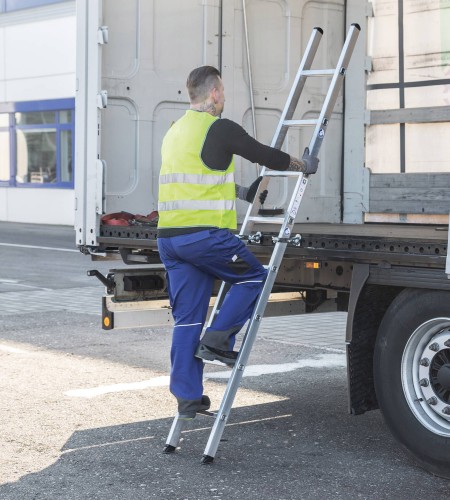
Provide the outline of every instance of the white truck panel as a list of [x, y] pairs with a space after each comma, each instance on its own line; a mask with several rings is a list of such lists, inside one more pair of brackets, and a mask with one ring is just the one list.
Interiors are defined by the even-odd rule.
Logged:
[[[270, 143], [312, 28], [319, 25], [325, 32], [314, 67], [322, 69], [335, 67], [344, 36], [344, 1], [327, 2], [247, 0], [246, 6], [253, 89], [249, 89], [249, 82], [242, 2], [156, 0], [152, 1], [86, 0], [78, 2], [78, 83], [83, 89], [77, 102], [77, 178], [76, 187], [77, 209], [76, 224], [78, 245], [95, 246], [100, 214], [120, 211], [147, 214], [157, 208], [158, 181], [161, 142], [171, 123], [179, 118], [189, 106], [185, 85], [187, 75], [193, 68], [204, 64], [221, 65], [226, 95], [224, 117], [235, 120], [253, 134], [250, 91], [254, 96], [257, 138], [264, 143]], [[321, 152], [321, 171], [312, 181], [299, 220], [339, 222], [341, 201], [342, 101], [340, 97], [335, 108], [326, 143]], [[317, 118], [330, 78], [310, 78], [300, 101], [296, 118]], [[290, 131], [282, 149], [295, 156], [301, 156], [314, 130], [310, 127]], [[259, 169], [236, 157], [236, 181], [245, 185], [253, 181]], [[272, 188], [266, 205], [279, 207], [287, 197], [287, 184], [282, 183]], [[94, 99], [102, 91], [107, 93], [107, 106], [99, 110]], [[98, 29], [103, 26], [108, 39], [99, 43]], [[96, 194], [98, 185], [104, 185], [103, 201]], [[243, 219], [246, 207], [239, 203], [239, 218]], [[104, 179], [96, 163], [100, 159], [104, 165]]]

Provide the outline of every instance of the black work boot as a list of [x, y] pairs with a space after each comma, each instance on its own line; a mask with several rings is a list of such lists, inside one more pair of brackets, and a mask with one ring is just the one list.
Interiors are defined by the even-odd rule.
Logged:
[[211, 347], [205, 345], [200, 343], [195, 353], [195, 357], [199, 358], [204, 360], [211, 361], [217, 360], [222, 362], [229, 366], [234, 366], [235, 363], [238, 356], [238, 352], [234, 351], [226, 351]]
[[197, 411], [204, 411], [209, 409], [211, 405], [210, 397], [203, 395], [201, 399], [195, 400], [188, 400], [180, 398], [177, 398], [178, 404], [178, 418], [188, 420], [195, 418]]

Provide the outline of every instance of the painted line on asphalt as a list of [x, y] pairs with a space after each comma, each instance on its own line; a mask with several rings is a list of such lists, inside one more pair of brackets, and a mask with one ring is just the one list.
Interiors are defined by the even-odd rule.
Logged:
[[[245, 377], [254, 377], [263, 375], [290, 372], [302, 368], [321, 368], [346, 367], [346, 358], [344, 354], [338, 354], [330, 353], [328, 354], [321, 354], [316, 358], [306, 359], [302, 359], [292, 363], [265, 365], [251, 365], [247, 367], [243, 375]], [[205, 377], [209, 379], [228, 379], [231, 374], [231, 370], [205, 374]]]
[[[278, 415], [276, 416], [250, 420], [238, 422], [227, 423], [225, 427], [229, 427], [241, 425], [247, 425], [262, 422], [283, 419], [292, 418], [293, 414], [287, 414], [283, 415]], [[206, 431], [211, 431], [211, 427], [201, 427], [203, 428], [189, 429], [182, 431], [182, 434], [185, 434]], [[282, 399], [275, 401], [275, 402], [284, 401]], [[284, 400], [286, 399], [288, 398], [284, 398]]]
[[155, 378], [139, 382], [129, 383], [125, 383], [102, 386], [86, 389], [79, 389], [66, 391], [64, 394], [71, 397], [92, 398], [110, 393], [140, 390], [146, 389], [152, 387], [161, 387], [169, 385], [169, 376], [160, 376]]
[[[247, 367], [243, 375], [245, 377], [252, 377], [270, 374], [290, 372], [302, 368], [321, 368], [346, 367], [346, 357], [342, 354], [329, 354], [323, 354], [315, 358], [299, 360], [297, 362], [280, 364], [264, 365], [251, 365]], [[153, 387], [160, 387], [169, 386], [170, 379], [169, 376], [162, 376], [139, 382], [116, 384], [85, 389], [78, 389], [66, 391], [64, 394], [69, 397], [88, 398], [92, 398], [111, 393], [141, 390]], [[205, 380], [212, 379], [228, 379], [231, 374], [231, 370], [226, 371], [206, 373], [204, 375]]]
[[0, 351], [16, 354], [28, 354], [31, 352], [21, 349], [17, 348], [3, 344], [0, 344]]
[[28, 285], [21, 283], [20, 282], [16, 280], [0, 279], [0, 285], [8, 285], [20, 287], [29, 288], [33, 289], [37, 291], [52, 291], [52, 289], [48, 288], [41, 287], [34, 285]]
[[101, 448], [109, 446], [114, 446], [132, 443], [145, 441], [150, 440], [155, 438], [155, 436], [146, 436], [132, 439], [127, 439], [112, 441], [105, 443], [96, 444], [83, 446], [62, 450], [62, 453], [65, 454], [76, 452], [83, 450], [95, 449], [96, 448]]
[[73, 249], [58, 248], [52, 247], [39, 246], [31, 245], [16, 244], [4, 243], [0, 243], [0, 246], [12, 247], [21, 248], [37, 249], [46, 250], [50, 250], [66, 252], [73, 252], [80, 253], [79, 250]]

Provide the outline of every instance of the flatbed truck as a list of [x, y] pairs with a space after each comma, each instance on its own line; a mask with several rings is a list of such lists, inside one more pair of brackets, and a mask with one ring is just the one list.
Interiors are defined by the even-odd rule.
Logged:
[[[156, 210], [161, 141], [166, 129], [189, 107], [184, 85], [189, 70], [206, 63], [221, 68], [227, 98], [224, 116], [234, 119], [262, 142], [269, 143], [307, 39], [314, 25], [325, 30], [320, 62], [332, 68], [349, 24], [356, 22], [363, 28], [321, 152], [319, 172], [311, 179], [294, 228], [299, 239], [288, 246], [274, 286], [272, 314], [310, 313], [325, 308], [348, 312], [346, 338], [348, 369], [349, 411], [355, 415], [380, 408], [391, 432], [415, 461], [433, 474], [450, 478], [450, 264], [448, 256], [450, 196], [450, 156], [445, 152], [450, 136], [450, 110], [448, 104], [450, 39], [437, 29], [423, 29], [418, 41], [411, 38], [419, 18], [443, 27], [450, 18], [450, 6], [438, 1], [423, 2], [342, 0], [317, 4], [304, 1], [144, 1], [82, 0], [77, 1], [78, 42], [76, 120], [76, 245], [94, 261], [108, 259], [123, 263], [104, 276], [94, 271], [106, 287], [102, 321], [104, 330], [170, 322], [164, 269], [158, 257], [156, 223], [135, 214], [151, 214]], [[300, 101], [298, 115], [304, 119], [315, 115], [326, 89], [314, 81]], [[255, 229], [261, 236], [248, 246], [265, 264], [273, 250], [274, 229], [266, 224]], [[309, 133], [296, 130], [288, 133], [283, 150], [300, 157]], [[289, 183], [282, 181], [270, 190], [266, 206], [279, 210], [288, 197]], [[237, 182], [247, 185], [258, 175], [258, 167], [237, 159]], [[104, 215], [123, 212], [136, 215], [121, 225], [107, 224]], [[245, 206], [239, 206], [239, 217], [242, 222]]]

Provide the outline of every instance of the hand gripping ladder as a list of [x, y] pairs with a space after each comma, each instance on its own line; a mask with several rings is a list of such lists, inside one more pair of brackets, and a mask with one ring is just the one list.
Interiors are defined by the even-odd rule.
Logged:
[[[205, 464], [213, 462], [223, 432], [258, 330], [281, 262], [288, 244], [300, 246], [300, 235], [291, 236], [296, 216], [308, 182], [308, 176], [299, 172], [283, 171], [271, 171], [263, 167], [260, 174], [263, 178], [257, 191], [265, 190], [271, 177], [297, 177], [296, 184], [285, 215], [281, 217], [262, 217], [257, 215], [259, 207], [259, 195], [255, 195], [255, 202], [250, 205], [238, 237], [256, 243], [260, 241], [261, 233], [250, 234], [255, 223], [270, 224], [280, 224], [279, 236], [273, 238], [275, 245], [268, 267], [268, 275], [251, 317], [235, 364], [228, 382], [220, 408], [215, 417], [215, 421], [201, 462]], [[314, 28], [310, 38], [273, 138], [271, 146], [280, 149], [290, 126], [316, 126], [309, 145], [310, 155], [318, 156], [337, 97], [341, 89], [346, 70], [360, 31], [359, 25], [353, 23], [349, 30], [336, 67], [330, 70], [314, 70], [310, 69], [323, 33], [321, 28]], [[333, 76], [319, 116], [316, 120], [291, 120], [308, 76], [328, 76]], [[165, 452], [173, 452], [178, 444], [185, 421], [176, 416], [173, 423], [166, 442]], [[226, 292], [226, 284], [222, 283], [209, 323], [211, 323]]]

